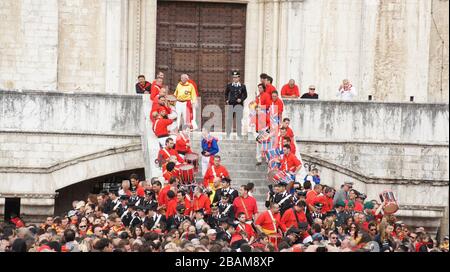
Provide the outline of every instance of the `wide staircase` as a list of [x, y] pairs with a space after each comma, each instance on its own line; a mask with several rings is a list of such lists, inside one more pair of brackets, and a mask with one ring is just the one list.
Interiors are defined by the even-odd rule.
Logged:
[[[256, 185], [253, 194], [258, 203], [258, 210], [261, 211], [265, 210], [264, 203], [268, 192], [267, 171], [267, 165], [263, 164], [257, 167], [255, 155], [256, 149], [256, 143], [254, 139], [247, 140], [247, 137], [241, 140], [227, 140], [220, 133], [219, 135], [213, 134], [217, 139], [218, 137], [219, 153], [222, 159], [222, 163], [227, 169], [232, 180], [231, 184], [233, 188], [238, 189], [242, 185], [252, 182]], [[196, 153], [201, 150], [200, 146], [201, 140], [201, 135], [195, 132], [192, 137], [193, 147]], [[198, 179], [202, 179], [200, 172], [197, 177]]]

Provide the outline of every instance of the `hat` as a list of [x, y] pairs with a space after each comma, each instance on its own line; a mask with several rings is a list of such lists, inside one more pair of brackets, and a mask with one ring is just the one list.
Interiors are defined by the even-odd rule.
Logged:
[[345, 207], [346, 206], [344, 201], [340, 200], [336, 202], [335, 207]]
[[359, 198], [363, 200], [365, 200], [367, 197], [365, 194], [361, 193], [357, 195], [357, 198]]
[[280, 182], [277, 184], [275, 184], [275, 186], [284, 187], [288, 186], [287, 185], [287, 183], [285, 182]]
[[235, 221], [229, 218], [228, 219], [227, 223], [231, 226], [236, 227], [237, 227], [238, 224], [235, 223]]
[[129, 198], [129, 196], [127, 195], [121, 195], [120, 198], [120, 200], [128, 200]]
[[149, 189], [145, 189], [144, 191], [146, 195], [153, 195], [154, 193], [154, 191]]
[[183, 213], [184, 213], [185, 209], [185, 206], [183, 204], [177, 205], [176, 209], [178, 211], [176, 212]]
[[75, 209], [78, 210], [86, 205], [84, 201], [81, 201], [77, 202]]
[[314, 205], [314, 207], [318, 208], [322, 208], [323, 206], [323, 204], [319, 202], [316, 202]]
[[289, 235], [295, 233], [293, 234], [298, 234], [300, 233], [300, 229], [299, 229], [295, 227], [291, 227], [291, 228], [287, 230], [286, 235]]
[[370, 201], [368, 201], [364, 203], [364, 209], [372, 209], [374, 208], [374, 204]]
[[210, 235], [217, 234], [217, 231], [214, 229], [210, 229], [207, 231], [207, 235]]
[[449, 240], [449, 236], [447, 234], [445, 237], [444, 235], [444, 240]]
[[229, 198], [230, 196], [230, 194], [226, 192], [222, 192], [221, 195], [222, 198]]
[[133, 187], [129, 190], [133, 193], [136, 193], [137, 189], [136, 191], [136, 187]]
[[328, 217], [337, 215], [336, 211], [335, 210], [331, 210], [333, 211], [330, 211], [326, 213], [326, 217]]
[[229, 223], [229, 218], [227, 217], [221, 217], [217, 220], [221, 223]]
[[73, 216], [76, 216], [77, 214], [78, 213], [74, 210], [70, 210], [67, 215], [69, 218]]
[[140, 205], [134, 207], [136, 207], [136, 210], [140, 211], [138, 210], [145, 211], [145, 207]]
[[306, 197], [307, 192], [303, 191], [297, 191], [297, 194], [300, 196]]
[[240, 76], [240, 75], [239, 71], [232, 71], [232, 76]]
[[225, 178], [222, 178], [221, 182], [230, 183], [231, 181], [231, 179], [227, 177], [223, 177]]
[[354, 201], [348, 201], [347, 206], [348, 206], [351, 207], [349, 206], [353, 207], [355, 206], [355, 205]]

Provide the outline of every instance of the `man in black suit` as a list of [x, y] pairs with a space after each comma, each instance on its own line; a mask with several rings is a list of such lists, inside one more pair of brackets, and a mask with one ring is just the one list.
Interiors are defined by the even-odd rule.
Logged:
[[244, 102], [247, 97], [247, 93], [246, 86], [240, 82], [240, 73], [237, 71], [232, 71], [233, 82], [228, 84], [226, 88], [225, 94], [226, 106], [226, 130], [227, 136], [229, 139], [232, 130], [233, 124], [233, 119], [235, 115], [236, 121], [236, 126], [238, 140], [242, 134], [242, 124], [241, 124], [243, 116], [243, 106]]

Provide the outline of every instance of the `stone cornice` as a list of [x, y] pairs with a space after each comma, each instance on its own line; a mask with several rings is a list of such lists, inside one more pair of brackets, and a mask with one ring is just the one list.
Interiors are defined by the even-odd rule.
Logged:
[[307, 154], [301, 153], [302, 159], [305, 161], [316, 164], [335, 171], [342, 174], [346, 175], [360, 181], [366, 184], [382, 184], [405, 185], [420, 185], [427, 184], [433, 186], [449, 186], [449, 180], [436, 180], [414, 179], [386, 178], [370, 177], [358, 172], [333, 163], [323, 159], [313, 156]]
[[116, 148], [113, 148], [98, 152], [56, 164], [46, 168], [44, 167], [0, 167], [0, 173], [12, 173], [35, 174], [50, 174], [56, 171], [79, 163], [96, 159], [113, 155], [130, 152], [143, 150], [140, 143], [138, 144], [131, 144]]
[[390, 146], [402, 146], [407, 147], [411, 146], [416, 147], [422, 147], [445, 148], [449, 148], [449, 144], [435, 143], [422, 143], [400, 142], [388, 142], [378, 141], [380, 142], [372, 141], [360, 141], [356, 140], [350, 141], [335, 141], [329, 140], [325, 141], [317, 140], [300, 140], [296, 139], [297, 144], [298, 143], [311, 144], [332, 145], [336, 144], [341, 145], [349, 144], [354, 145], [367, 145]]

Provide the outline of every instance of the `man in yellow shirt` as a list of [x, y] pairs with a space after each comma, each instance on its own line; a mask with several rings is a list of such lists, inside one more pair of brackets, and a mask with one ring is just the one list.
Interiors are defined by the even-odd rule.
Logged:
[[[197, 99], [195, 88], [192, 83], [188, 82], [189, 78], [186, 74], [182, 74], [180, 83], [177, 86], [174, 94], [177, 99], [176, 107], [176, 111], [178, 115], [177, 121], [179, 119], [178, 127], [182, 126], [183, 124], [187, 124], [191, 125], [193, 129], [196, 129], [197, 127], [195, 120], [194, 110], [196, 105]], [[183, 114], [183, 120], [182, 116]]]

